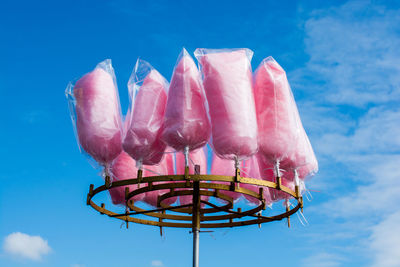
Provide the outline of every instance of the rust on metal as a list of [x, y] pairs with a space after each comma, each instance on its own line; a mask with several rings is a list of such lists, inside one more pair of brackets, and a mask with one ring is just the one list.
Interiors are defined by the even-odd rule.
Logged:
[[[96, 188], [91, 184], [87, 198], [87, 203], [101, 214], [105, 214], [111, 217], [125, 221], [127, 228], [130, 222], [160, 227], [160, 234], [163, 235], [163, 227], [189, 228], [193, 229], [234, 227], [252, 225], [256, 225], [260, 227], [262, 223], [280, 220], [287, 218], [287, 223], [290, 228], [290, 216], [303, 207], [303, 200], [297, 186], [294, 191], [282, 185], [281, 177], [275, 177], [276, 182], [272, 182], [274, 177], [264, 180], [240, 176], [240, 169], [237, 168], [234, 176], [208, 175], [201, 175], [199, 167], [195, 167], [195, 173], [190, 175], [188, 166], [184, 175], [167, 175], [143, 177], [140, 169], [136, 178], [111, 182], [108, 175], [104, 184]], [[269, 216], [262, 216], [261, 212], [266, 207], [263, 188], [272, 188], [285, 193], [298, 203], [291, 209], [287, 206], [280, 214]], [[104, 203], [97, 205], [93, 199], [97, 194], [118, 187], [125, 188], [126, 205], [127, 210], [121, 213], [114, 212], [110, 209], [106, 209]], [[162, 190], [166, 191], [158, 197], [157, 208], [150, 210], [141, 208], [132, 200], [136, 196], [148, 192]], [[247, 209], [240, 208], [234, 209], [233, 199], [224, 193], [228, 191], [240, 193], [255, 199], [258, 204]], [[167, 205], [165, 199], [185, 195], [192, 195], [193, 203], [185, 205]], [[256, 192], [240, 185], [246, 184], [260, 187]], [[206, 196], [219, 201], [213, 202], [201, 200], [201, 196]], [[138, 185], [135, 190], [129, 191], [128, 185]]]

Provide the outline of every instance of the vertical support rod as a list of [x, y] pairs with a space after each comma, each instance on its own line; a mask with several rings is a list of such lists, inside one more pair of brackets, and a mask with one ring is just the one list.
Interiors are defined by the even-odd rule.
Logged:
[[[193, 184], [193, 198], [192, 217], [192, 221], [193, 243], [193, 267], [198, 267], [199, 265], [199, 243], [200, 221], [200, 188], [199, 181], [194, 181]], [[195, 168], [195, 173], [198, 174], [200, 173], [200, 166], [196, 165]]]

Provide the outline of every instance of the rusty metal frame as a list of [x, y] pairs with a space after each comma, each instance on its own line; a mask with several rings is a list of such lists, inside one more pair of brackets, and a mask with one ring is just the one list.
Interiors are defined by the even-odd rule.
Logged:
[[[138, 171], [137, 178], [112, 182], [106, 177], [105, 184], [95, 188], [91, 184], [86, 203], [102, 214], [125, 221], [128, 228], [129, 222], [156, 226], [160, 227], [161, 232], [163, 227], [193, 228], [191, 229], [233, 227], [259, 224], [280, 220], [287, 218], [290, 228], [290, 216], [303, 207], [303, 201], [297, 185], [294, 191], [282, 185], [280, 176], [275, 178], [276, 182], [244, 177], [240, 176], [240, 169], [236, 169], [235, 176], [189, 174], [189, 168], [187, 167], [184, 175], [169, 175], [142, 177], [142, 170]], [[272, 216], [262, 216], [261, 211], [265, 209], [262, 188], [257, 192], [241, 187], [242, 183], [279, 190], [285, 193], [298, 202], [293, 208], [287, 207], [285, 212]], [[125, 187], [127, 212], [123, 213], [116, 213], [106, 208], [104, 203], [98, 205], [91, 199], [96, 195], [102, 192], [117, 187]], [[158, 209], [145, 210], [136, 206], [132, 198], [137, 195], [152, 191], [163, 190], [170, 190], [158, 198]], [[223, 193], [229, 191], [244, 194], [259, 200], [259, 204], [254, 208], [248, 210], [234, 209], [233, 199]], [[162, 202], [166, 199], [184, 195], [193, 195], [194, 204], [175, 206], [168, 206]], [[225, 204], [219, 206], [200, 199], [202, 195], [222, 200]], [[133, 191], [129, 191], [128, 185], [137, 184], [139, 188]], [[139, 215], [146, 215], [145, 219], [136, 217]], [[201, 203], [210, 208], [201, 208]], [[157, 182], [165, 182], [161, 184], [153, 184]]]

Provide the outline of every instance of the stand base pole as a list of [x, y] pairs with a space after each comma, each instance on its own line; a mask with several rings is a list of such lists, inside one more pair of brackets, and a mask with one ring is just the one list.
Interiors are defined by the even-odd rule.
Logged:
[[[200, 184], [198, 181], [194, 181], [193, 184], [193, 197], [192, 202], [193, 200], [192, 213], [192, 222], [193, 242], [193, 267], [199, 267], [199, 243], [200, 221]], [[199, 174], [200, 172], [200, 166], [196, 164], [195, 169], [195, 174]]]
[[193, 267], [199, 267], [199, 230], [194, 230], [193, 233]]

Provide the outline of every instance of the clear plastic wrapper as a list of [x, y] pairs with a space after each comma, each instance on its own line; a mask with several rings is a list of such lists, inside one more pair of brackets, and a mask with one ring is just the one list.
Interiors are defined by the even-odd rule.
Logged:
[[[118, 181], [136, 178], [137, 176], [138, 170], [135, 165], [136, 165], [135, 161], [126, 153], [122, 152], [113, 162], [110, 169], [113, 181]], [[136, 185], [130, 185], [123, 187], [124, 186], [109, 189], [109, 191], [113, 204], [117, 205], [120, 204], [126, 205], [125, 196], [125, 188], [128, 187], [130, 192], [137, 189], [139, 187]], [[140, 194], [132, 198], [135, 202], [143, 200], [144, 195]]]
[[258, 126], [258, 140], [259, 150], [264, 158], [279, 166], [279, 162], [286, 160], [295, 148], [298, 128], [296, 122], [295, 114], [297, 110], [285, 72], [282, 68], [272, 57], [268, 57], [261, 62], [254, 74], [254, 89]]
[[122, 123], [118, 91], [115, 79], [114, 71], [111, 64], [111, 60], [107, 59], [97, 65], [95, 69], [81, 77], [75, 84], [71, 83], [67, 86], [66, 95], [69, 101], [71, 115], [79, 143], [82, 148], [86, 152], [101, 165], [105, 166], [109, 166], [114, 159], [122, 152]]
[[164, 128], [162, 136], [163, 140], [170, 146], [178, 151], [182, 151], [186, 148], [191, 151], [204, 146], [210, 138], [211, 128], [207, 112], [204, 92], [201, 79], [200, 73], [194, 61], [184, 48], [179, 57], [173, 73], [169, 89], [166, 110], [164, 120]]
[[318, 171], [319, 169], [318, 162], [313, 149], [310, 141], [305, 131], [304, 132], [306, 145], [307, 157], [306, 163], [302, 166], [298, 168], [299, 175], [300, 179], [304, 180], [306, 178], [315, 175]]
[[309, 139], [304, 129], [297, 107], [295, 113], [295, 117], [297, 128], [297, 136], [295, 144], [295, 148], [290, 155], [287, 160], [283, 161], [282, 168], [286, 170], [294, 172], [300, 179], [304, 179], [309, 176], [314, 175], [318, 170], [318, 163]]
[[[283, 186], [287, 187], [293, 191], [295, 191], [295, 183], [294, 174], [295, 173], [287, 171], [289, 172], [283, 172], [281, 179], [281, 182]], [[284, 199], [288, 200], [294, 197], [282, 191], [278, 191], [274, 189], [271, 189], [271, 191], [274, 191], [271, 195], [273, 201], [276, 201]]]
[[302, 128], [300, 131], [300, 135], [297, 139], [296, 149], [293, 153], [289, 160], [282, 165], [282, 168], [288, 171], [296, 172], [300, 179], [304, 180], [307, 177], [314, 175], [318, 170], [318, 162], [314, 153], [313, 149], [304, 129]]
[[[195, 171], [194, 169], [195, 165], [199, 165], [200, 167], [200, 174], [206, 174], [207, 172], [207, 160], [205, 152], [203, 148], [201, 148], [197, 150], [189, 153], [189, 160], [188, 164], [189, 168], [189, 173], [194, 175]], [[184, 175], [185, 169], [185, 155], [181, 153], [177, 153], [176, 156], [176, 174], [179, 175]], [[181, 205], [185, 205], [193, 203], [192, 202], [192, 196], [187, 195], [189, 196], [179, 196], [179, 200]], [[201, 200], [208, 201], [209, 197], [207, 196], [201, 196]], [[201, 204], [202, 207], [204, 207], [204, 204]], [[189, 190], [187, 189], [182, 189], [185, 190]]]
[[[234, 176], [236, 172], [235, 167], [236, 164], [234, 160], [225, 159], [221, 158], [215, 154], [213, 156], [211, 170], [211, 174], [213, 175]], [[222, 190], [221, 192], [226, 195], [230, 197], [236, 202], [238, 201], [242, 194], [241, 193], [237, 193], [235, 192]], [[217, 183], [229, 185], [231, 183], [227, 182], [214, 182]], [[242, 161], [239, 166], [240, 167], [245, 163]]]
[[[169, 175], [173, 175], [174, 171], [173, 164], [173, 154], [169, 153], [166, 153], [165, 156], [158, 165], [143, 165], [143, 176], [146, 177], [152, 176]], [[157, 207], [157, 202], [159, 196], [169, 192], [169, 190], [159, 190], [146, 192], [144, 195], [143, 201], [148, 204], [154, 207]], [[163, 201], [164, 204], [168, 205], [172, 205], [176, 200], [176, 198], [170, 198]], [[164, 182], [155, 182], [154, 185], [161, 184]]]
[[303, 180], [309, 177], [311, 177], [315, 175], [318, 171], [318, 163], [315, 157], [311, 162], [301, 167], [297, 168], [297, 171], [300, 179]]
[[128, 87], [131, 101], [131, 106], [127, 116], [128, 121], [127, 128], [123, 142], [123, 148], [130, 156], [136, 160], [139, 166], [143, 164], [148, 165], [158, 164], [163, 156], [166, 146], [161, 140], [161, 136], [163, 129], [163, 120], [165, 112], [167, 97], [167, 93], [168, 83], [162, 75], [147, 62], [139, 59], [136, 64], [135, 68], [128, 83]]
[[[262, 156], [261, 153], [258, 153], [257, 156], [260, 174], [261, 178], [266, 181], [277, 182], [276, 178], [278, 173], [281, 178], [282, 185], [286, 186], [294, 191], [295, 187], [293, 176], [293, 172], [289, 172], [283, 171], [280, 172], [276, 170], [276, 166]], [[288, 199], [292, 197], [285, 192], [270, 188], [268, 188], [269, 192], [269, 198], [271, 202], [275, 202], [284, 199]]]
[[238, 160], [249, 157], [257, 151], [257, 124], [252, 83], [251, 60], [253, 53], [250, 49], [226, 49], [220, 50], [200, 49], [196, 49], [195, 55], [200, 64], [203, 77], [203, 83], [209, 106], [209, 111], [212, 127], [212, 142], [215, 153], [224, 158]]
[[[242, 169], [241, 177], [242, 176], [257, 179], [262, 179], [259, 168], [258, 159], [256, 155], [254, 155], [248, 159], [244, 162], [244, 166]], [[266, 206], [272, 203], [272, 200], [271, 200], [269, 188], [265, 187], [261, 187], [263, 188], [263, 194]], [[259, 193], [259, 187], [255, 185], [245, 184], [241, 184], [241, 187], [251, 190], [257, 193]], [[250, 202], [257, 205], [259, 204], [259, 200], [258, 200], [253, 197], [244, 194], [244, 197]]]

